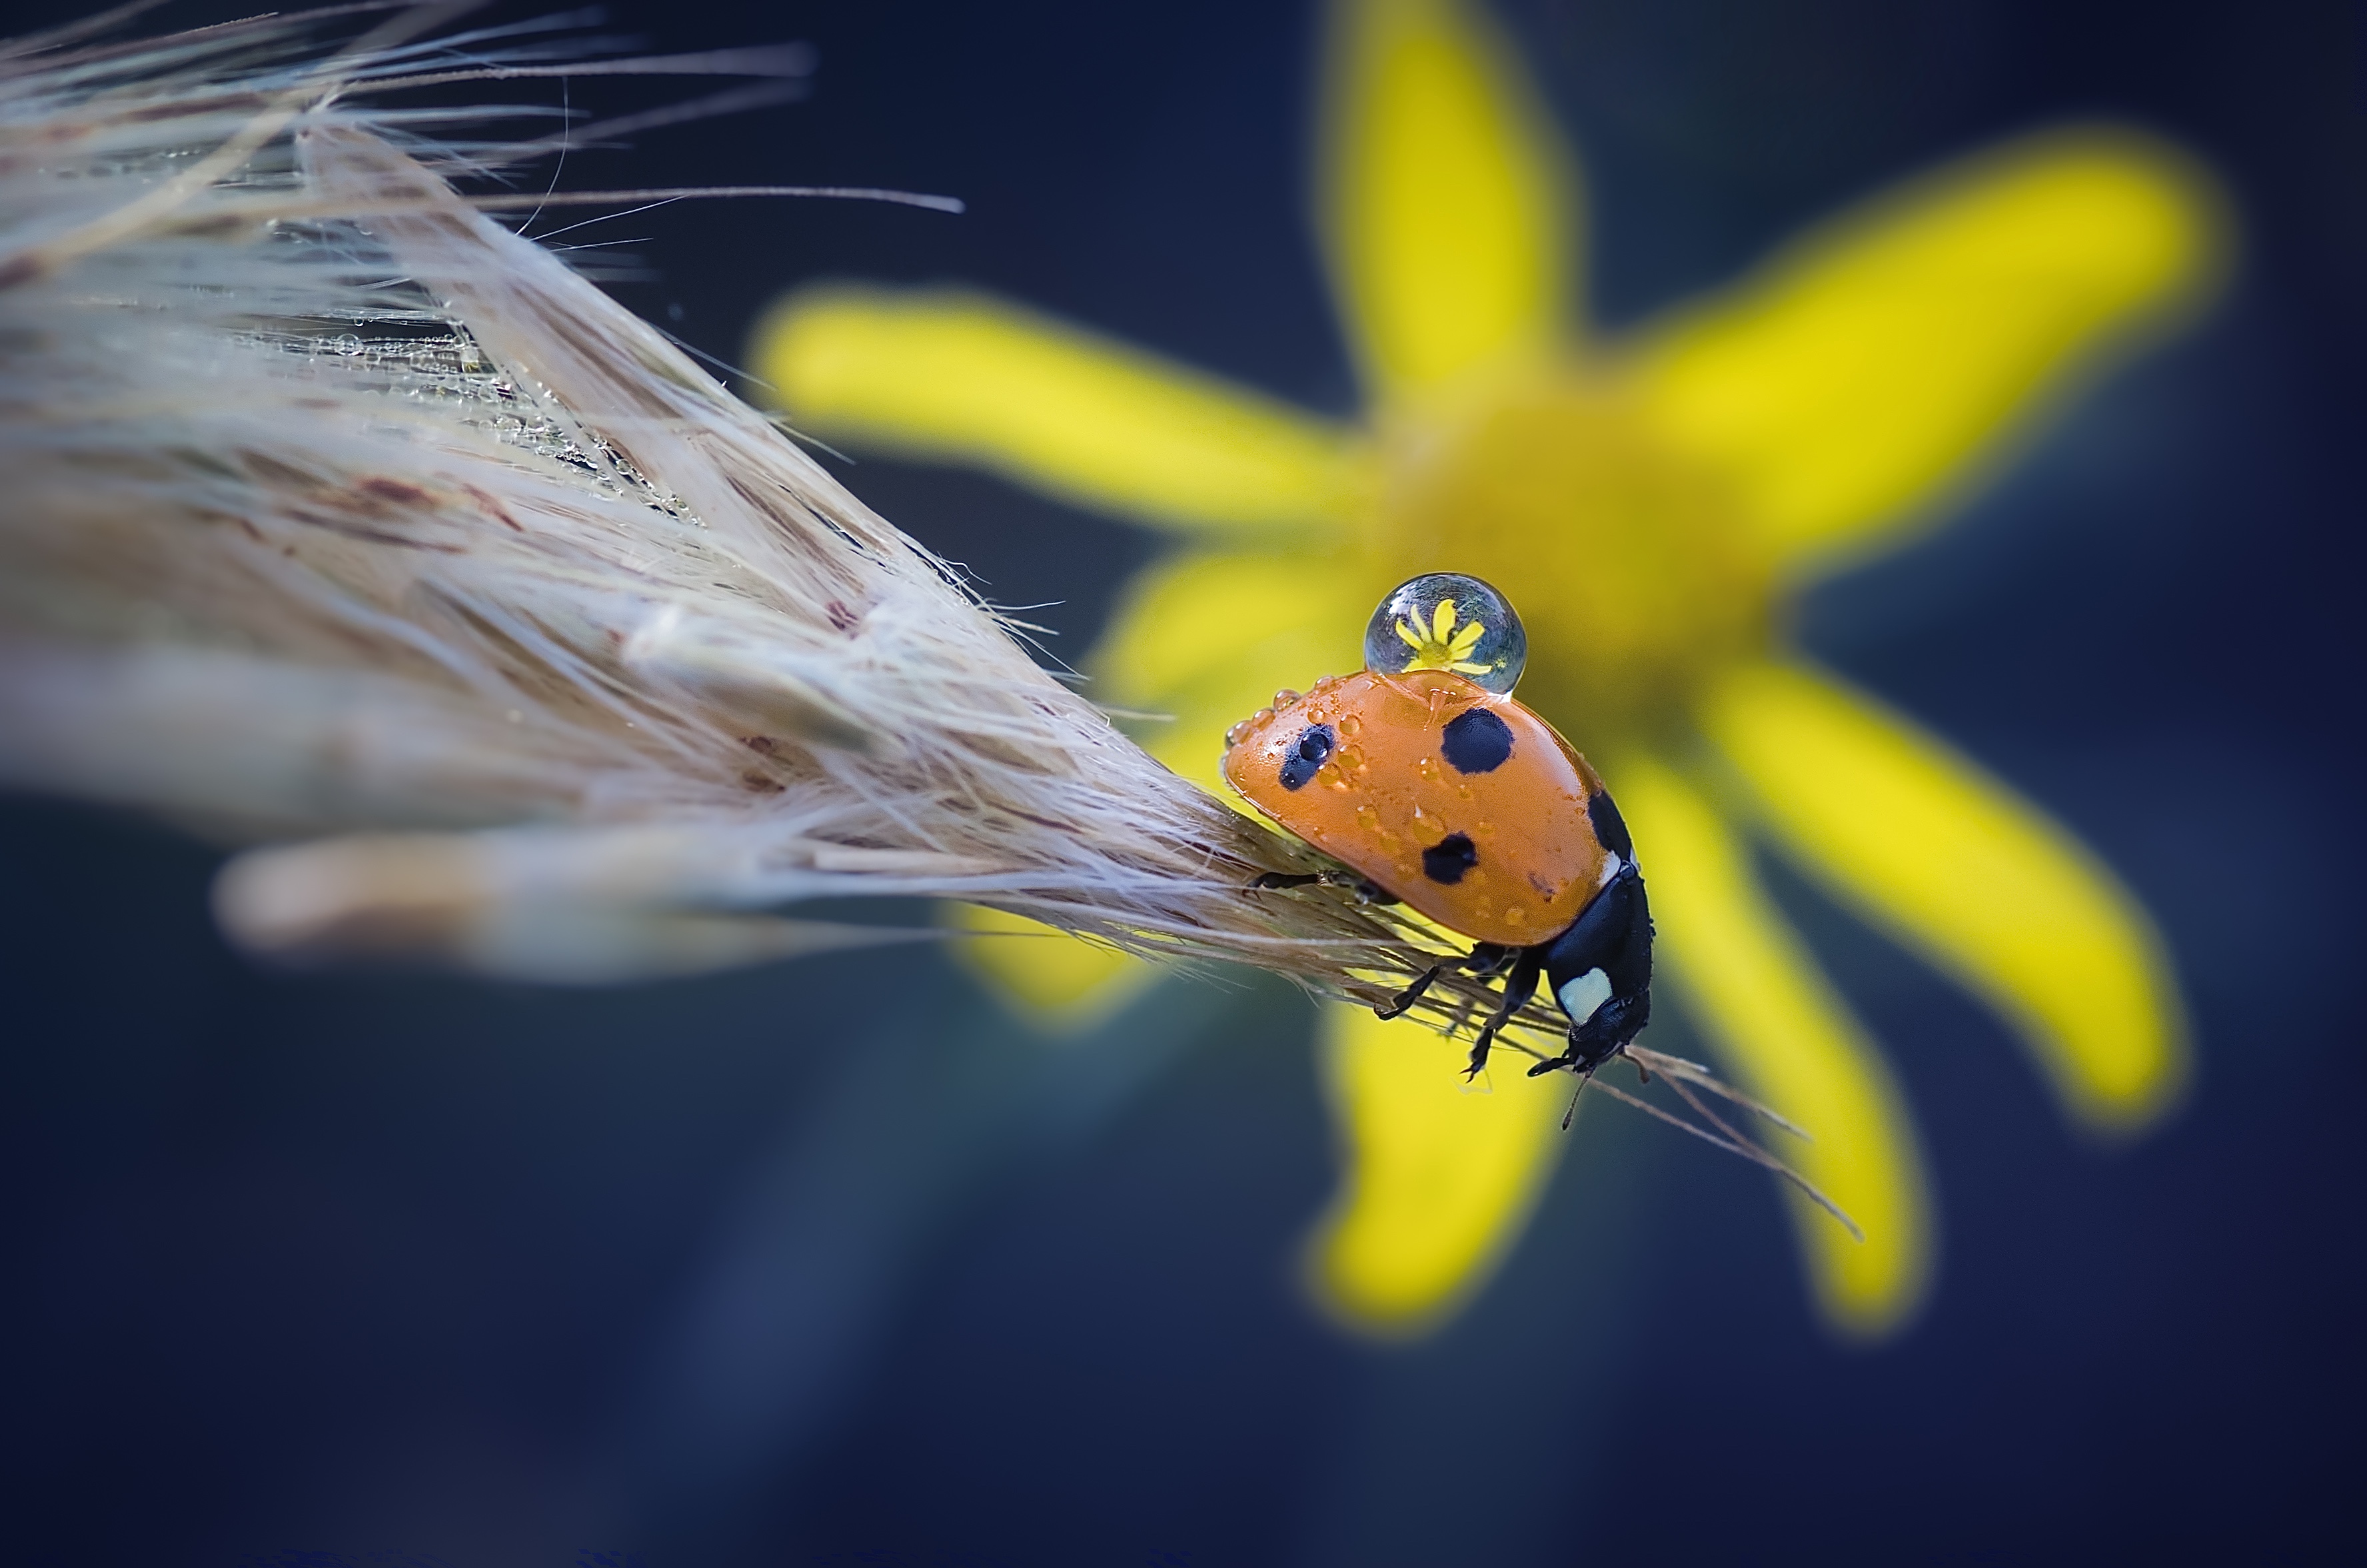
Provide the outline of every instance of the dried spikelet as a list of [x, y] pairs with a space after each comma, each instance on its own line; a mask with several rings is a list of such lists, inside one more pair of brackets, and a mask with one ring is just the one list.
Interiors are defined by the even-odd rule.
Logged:
[[[1421, 933], [1337, 889], [1247, 895], [1258, 871], [1321, 869], [1311, 856], [1171, 775], [1045, 672], [947, 567], [869, 511], [666, 340], [453, 186], [499, 163], [499, 148], [458, 143], [456, 116], [374, 109], [367, 87], [484, 62], [485, 42], [412, 41], [426, 22], [406, 11], [359, 46], [324, 54], [305, 17], [261, 20], [130, 45], [23, 42], [0, 54], [0, 419], [8, 491], [0, 535], [0, 779], [157, 812], [250, 847], [223, 873], [217, 907], [236, 939], [275, 954], [400, 952], [510, 975], [586, 980], [697, 970], [895, 935], [778, 915], [801, 901], [864, 894], [961, 899], [1019, 913], [1147, 955], [1253, 963], [1366, 1001], [1425, 958]], [[1477, 985], [1451, 980], [1433, 1006], [1467, 1006]]]

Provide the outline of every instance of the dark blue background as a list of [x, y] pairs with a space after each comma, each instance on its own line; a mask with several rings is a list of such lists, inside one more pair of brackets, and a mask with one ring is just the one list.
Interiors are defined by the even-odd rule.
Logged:
[[[2109, 381], [1947, 534], [1813, 595], [1800, 633], [1821, 656], [1935, 724], [2058, 812], [2135, 884], [2168, 930], [2193, 1010], [2201, 1073], [2177, 1120], [2125, 1151], [2069, 1132], [2002, 1033], [1959, 994], [1770, 866], [1779, 892], [1900, 1067], [1935, 1165], [1945, 1252], [1931, 1311], [1886, 1348], [1837, 1346], [1806, 1311], [1779, 1203], [1757, 1174], [1628, 1119], [1596, 1113], [1498, 1285], [1441, 1337], [1376, 1352], [1319, 1327], [1292, 1292], [1289, 1255], [1331, 1179], [1302, 1004], [1272, 983], [1164, 992], [1082, 1047], [1046, 1047], [1002, 1020], [946, 962], [902, 953], [594, 994], [391, 975], [278, 977], [225, 953], [203, 913], [213, 856], [164, 829], [51, 802], [0, 807], [0, 1131], [6, 1560], [72, 1564], [1267, 1564], [2318, 1561], [2355, 1533], [2362, 1299], [2358, 761], [2367, 49], [2355, 6], [1865, 0], [1537, 1], [1507, 11], [1592, 178], [1591, 308], [1615, 324], [1732, 277], [1785, 233], [1940, 158], [2070, 115], [2134, 119], [2200, 153], [2231, 187], [2246, 244], [2233, 291], [2201, 330]], [[577, 231], [639, 258], [620, 297], [726, 359], [777, 289], [812, 275], [974, 282], [1338, 413], [1353, 396], [1300, 217], [1312, 19], [1293, 6], [628, 6], [616, 20], [667, 51], [802, 36], [822, 51], [814, 99], [572, 158], [564, 183], [887, 183], [967, 198], [968, 217], [824, 203], [687, 204]], [[847, 481], [894, 519], [1085, 646], [1146, 540], [980, 478], [866, 462]], [[606, 80], [572, 92], [605, 112], [682, 91]]]

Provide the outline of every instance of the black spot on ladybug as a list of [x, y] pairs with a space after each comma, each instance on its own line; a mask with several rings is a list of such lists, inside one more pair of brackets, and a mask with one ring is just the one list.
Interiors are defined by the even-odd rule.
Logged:
[[1330, 724], [1317, 724], [1302, 732], [1294, 746], [1285, 756], [1280, 770], [1280, 781], [1285, 790], [1296, 791], [1304, 787], [1331, 756], [1335, 744], [1335, 732]]
[[1588, 807], [1590, 821], [1597, 839], [1603, 846], [1626, 862], [1634, 859], [1632, 841], [1624, 821], [1607, 790], [1592, 795]]
[[1472, 840], [1465, 834], [1457, 833], [1447, 836], [1437, 845], [1421, 852], [1424, 873], [1430, 881], [1451, 885], [1459, 882], [1467, 872], [1478, 864], [1478, 857]]
[[1514, 746], [1511, 729], [1498, 714], [1484, 707], [1473, 707], [1444, 725], [1442, 740], [1442, 755], [1449, 765], [1462, 774], [1492, 772], [1508, 759]]

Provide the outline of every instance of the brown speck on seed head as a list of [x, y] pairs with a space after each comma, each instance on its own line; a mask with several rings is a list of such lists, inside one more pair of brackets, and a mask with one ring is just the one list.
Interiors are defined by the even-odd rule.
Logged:
[[365, 479], [357, 488], [359, 494], [370, 500], [399, 506], [413, 506], [425, 505], [433, 499], [430, 493], [419, 484], [380, 476]]
[[485, 514], [495, 518], [515, 532], [523, 533], [527, 530], [492, 494], [476, 485], [463, 483], [462, 490], [477, 502]]

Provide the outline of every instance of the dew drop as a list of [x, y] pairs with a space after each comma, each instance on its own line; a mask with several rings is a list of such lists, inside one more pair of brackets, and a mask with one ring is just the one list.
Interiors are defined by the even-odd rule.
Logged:
[[1518, 615], [1502, 594], [1482, 579], [1463, 574], [1435, 573], [1411, 578], [1393, 590], [1375, 610], [1365, 637], [1365, 667], [1374, 674], [1393, 675], [1425, 669], [1453, 669], [1491, 693], [1510, 693], [1521, 676], [1526, 654], [1526, 636]]

